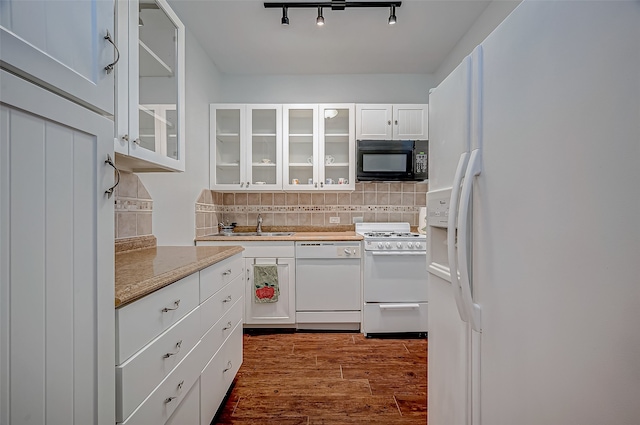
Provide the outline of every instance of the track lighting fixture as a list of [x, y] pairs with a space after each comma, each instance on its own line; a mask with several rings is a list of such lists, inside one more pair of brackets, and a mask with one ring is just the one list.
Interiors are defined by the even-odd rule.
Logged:
[[329, 8], [332, 10], [342, 10], [353, 7], [362, 8], [380, 8], [382, 7], [391, 9], [387, 24], [392, 25], [397, 22], [395, 11], [396, 7], [401, 7], [402, 1], [358, 1], [336, 0], [312, 3], [308, 2], [270, 3], [264, 2], [264, 8], [282, 8], [282, 17], [281, 21], [282, 25], [289, 25], [289, 19], [287, 13], [289, 8], [317, 8], [318, 12], [316, 20], [316, 24], [320, 26], [324, 25], [323, 8]]
[[322, 9], [322, 7], [318, 7], [318, 15], [316, 19], [316, 24], [319, 26], [323, 26], [324, 24], [324, 19]]
[[388, 20], [388, 24], [391, 25], [396, 24], [395, 5], [391, 5], [390, 8], [390, 15]]

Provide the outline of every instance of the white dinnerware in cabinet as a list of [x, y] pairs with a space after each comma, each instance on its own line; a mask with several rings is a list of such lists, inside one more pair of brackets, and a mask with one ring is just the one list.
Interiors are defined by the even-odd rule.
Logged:
[[282, 188], [282, 105], [266, 104], [212, 104], [210, 111], [210, 138], [211, 188], [219, 190], [248, 191], [278, 190]]
[[298, 105], [283, 105], [283, 148], [284, 154], [283, 189], [294, 191], [317, 190], [353, 190], [355, 182], [355, 137], [354, 104], [298, 104]]
[[184, 26], [165, 0], [117, 0], [116, 6], [117, 28], [117, 43], [120, 47], [121, 59], [116, 74], [116, 132], [114, 141], [118, 164], [123, 168], [134, 172], [157, 171], [185, 171], [185, 59], [184, 55], [185, 37]]
[[356, 140], [366, 139], [373, 140], [428, 140], [428, 104], [356, 104]]

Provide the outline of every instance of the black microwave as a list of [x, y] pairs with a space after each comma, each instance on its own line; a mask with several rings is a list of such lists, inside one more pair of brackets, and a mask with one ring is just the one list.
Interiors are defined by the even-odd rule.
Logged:
[[357, 140], [357, 180], [362, 181], [420, 181], [428, 179], [428, 140]]

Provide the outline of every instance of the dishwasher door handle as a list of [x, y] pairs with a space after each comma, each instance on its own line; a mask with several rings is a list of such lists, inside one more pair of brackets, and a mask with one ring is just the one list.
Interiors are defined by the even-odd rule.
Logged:
[[421, 306], [417, 303], [402, 303], [400, 304], [380, 304], [379, 306], [380, 310], [396, 310], [413, 309], [417, 309]]
[[371, 254], [375, 256], [426, 256], [426, 251], [370, 251]]

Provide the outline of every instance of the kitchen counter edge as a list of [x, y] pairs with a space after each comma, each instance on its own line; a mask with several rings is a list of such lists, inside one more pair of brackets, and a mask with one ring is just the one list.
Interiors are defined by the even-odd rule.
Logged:
[[245, 249], [240, 246], [158, 246], [153, 248], [117, 253], [115, 257], [115, 309], [120, 308], [194, 273], [239, 253]]
[[229, 236], [211, 235], [198, 237], [194, 240], [197, 242], [206, 241], [223, 241], [227, 242], [234, 241], [315, 241], [359, 241], [363, 240], [363, 236], [353, 231], [343, 231], [339, 232], [295, 232], [291, 235], [287, 236]]

